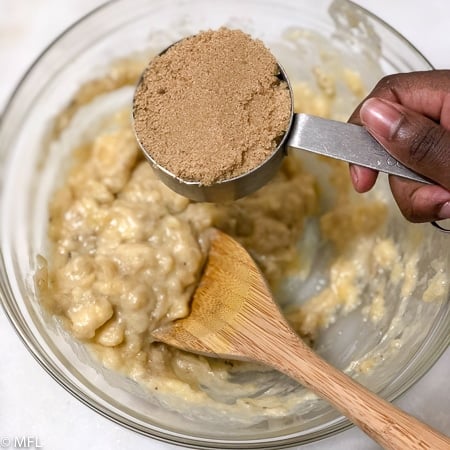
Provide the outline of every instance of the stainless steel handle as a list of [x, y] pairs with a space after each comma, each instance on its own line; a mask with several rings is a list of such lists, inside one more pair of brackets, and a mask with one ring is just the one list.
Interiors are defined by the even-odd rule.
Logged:
[[361, 126], [321, 118], [304, 114], [295, 114], [286, 146], [290, 148], [300, 149], [342, 160], [390, 174], [399, 176], [431, 185], [431, 181], [409, 169], [394, 158]]

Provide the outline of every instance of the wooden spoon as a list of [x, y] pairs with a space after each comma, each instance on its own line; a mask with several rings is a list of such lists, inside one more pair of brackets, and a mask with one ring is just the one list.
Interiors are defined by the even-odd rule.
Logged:
[[193, 297], [190, 316], [153, 331], [155, 339], [187, 351], [214, 357], [252, 361], [266, 364], [291, 377], [326, 400], [383, 447], [387, 449], [445, 449], [450, 450], [450, 439], [382, 399], [323, 360], [306, 345], [289, 326], [279, 310], [261, 273], [246, 250], [229, 236], [219, 231], [214, 231], [205, 271]]

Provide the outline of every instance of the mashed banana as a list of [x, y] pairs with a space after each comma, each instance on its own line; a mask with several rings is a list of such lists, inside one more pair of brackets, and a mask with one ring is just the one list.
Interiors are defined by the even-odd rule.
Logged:
[[[130, 122], [129, 109], [115, 112], [102, 122], [94, 137], [74, 150], [72, 166], [50, 202], [48, 236], [51, 243], [47, 261], [36, 276], [43, 304], [75, 338], [83, 342], [106, 367], [122, 373], [150, 391], [169, 394], [190, 404], [217, 404], [221, 412], [245, 416], [256, 423], [262, 417], [286, 415], [298, 406], [300, 400], [299, 387], [282, 376], [267, 369], [247, 363], [215, 360], [185, 353], [153, 341], [151, 333], [154, 328], [188, 315], [189, 301], [198, 281], [208, 248], [207, 231], [216, 226], [233, 236], [247, 248], [262, 270], [279, 299], [292, 326], [310, 343], [340, 315], [347, 314], [359, 306], [372, 276], [399, 263], [396, 244], [378, 232], [385, 225], [387, 209], [383, 201], [353, 195], [349, 185], [346, 165], [333, 161], [320, 161], [328, 172], [328, 181], [335, 193], [332, 199], [325, 202], [317, 179], [297, 156], [288, 156], [273, 181], [252, 195], [232, 203], [222, 204], [194, 203], [170, 190], [158, 180], [138, 149]], [[283, 299], [283, 284], [288, 278], [308, 280], [315, 251], [309, 239], [302, 239], [311, 224], [316, 224], [315, 242], [325, 245], [328, 260], [314, 289], [302, 302], [292, 304]], [[95, 98], [95, 92], [106, 93], [137, 78], [141, 67], [126, 65], [131, 73], [116, 68], [116, 76], [84, 87], [67, 111], [61, 115], [56, 126], [57, 137], [81, 107]], [[333, 80], [317, 69], [315, 73], [320, 93], [314, 96], [311, 89], [299, 83], [294, 87], [297, 111], [330, 113], [335, 94]], [[376, 323], [383, 314], [386, 281], [373, 289], [373, 304], [367, 308]], [[346, 72], [346, 82], [352, 79], [353, 92], [361, 96], [361, 81], [355, 73]]]

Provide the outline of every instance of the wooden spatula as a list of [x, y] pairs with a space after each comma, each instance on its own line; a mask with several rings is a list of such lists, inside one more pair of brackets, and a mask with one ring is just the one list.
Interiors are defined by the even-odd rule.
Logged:
[[200, 283], [194, 294], [189, 316], [153, 332], [155, 339], [187, 351], [220, 358], [247, 360], [266, 364], [288, 375], [326, 400], [383, 447], [387, 449], [409, 450], [418, 449], [450, 449], [450, 439], [382, 399], [323, 360], [306, 345], [288, 325], [279, 310], [261, 273], [248, 253], [241, 245], [224, 233], [215, 231], [212, 237], [208, 260]]

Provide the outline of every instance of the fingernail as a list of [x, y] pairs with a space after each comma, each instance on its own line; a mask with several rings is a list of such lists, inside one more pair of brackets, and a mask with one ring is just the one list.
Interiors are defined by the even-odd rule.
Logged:
[[359, 178], [359, 174], [357, 166], [351, 165], [350, 166], [350, 173], [352, 180], [353, 185], [356, 186], [358, 183]]
[[362, 106], [360, 112], [360, 117], [362, 122], [369, 131], [380, 137], [391, 140], [397, 131], [402, 121], [403, 117], [400, 111], [389, 102], [378, 98], [369, 98]]
[[445, 203], [444, 203], [441, 208], [439, 212], [439, 218], [442, 219], [449, 219], [450, 217], [450, 201], [449, 201]]
[[360, 178], [360, 167], [356, 165], [350, 164], [350, 174], [352, 181], [353, 186], [357, 189], [358, 189], [358, 186]]

